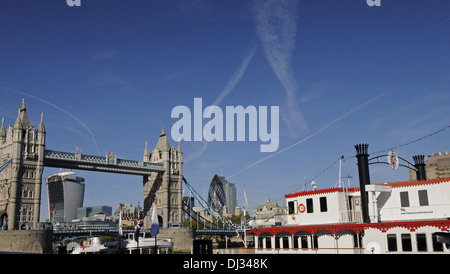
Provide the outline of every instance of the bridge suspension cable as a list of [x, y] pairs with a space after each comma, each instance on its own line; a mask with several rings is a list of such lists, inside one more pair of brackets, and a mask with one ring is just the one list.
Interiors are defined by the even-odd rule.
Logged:
[[0, 172], [2, 172], [8, 165], [12, 163], [13, 158], [11, 157], [10, 159], [0, 166]]
[[197, 191], [189, 184], [185, 177], [183, 177], [183, 180], [188, 189], [190, 190], [194, 197], [205, 210], [210, 215], [215, 219], [225, 225], [228, 226], [227, 222], [223, 222], [228, 218], [225, 217], [213, 207], [203, 199], [201, 195], [199, 195]]
[[188, 182], [184, 176], [183, 180], [188, 189], [189, 189], [194, 196], [194, 197], [199, 203], [208, 213], [210, 215], [219, 222], [220, 222], [225, 226], [226, 226], [235, 230], [237, 234], [240, 238], [242, 241], [242, 238], [239, 233], [237, 229], [237, 224], [235, 223], [230, 219], [222, 214], [203, 199], [193, 187]]

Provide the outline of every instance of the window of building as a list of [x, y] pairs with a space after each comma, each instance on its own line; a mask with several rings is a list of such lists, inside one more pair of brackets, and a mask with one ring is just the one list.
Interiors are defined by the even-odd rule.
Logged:
[[327, 212], [327, 198], [325, 197], [320, 197], [320, 211], [323, 212]]
[[418, 233], [417, 235], [416, 233], [417, 250], [420, 251], [427, 251], [427, 245], [426, 238], [426, 234], [420, 233]]
[[400, 197], [401, 207], [409, 207], [409, 196], [407, 191], [403, 191], [405, 192], [400, 192]]
[[410, 234], [401, 234], [402, 246], [402, 250], [405, 251], [412, 251], [412, 247], [411, 236]]
[[388, 251], [397, 251], [397, 239], [396, 234], [389, 234], [387, 235]]
[[313, 213], [314, 209], [313, 211], [313, 199], [311, 198], [307, 199], [306, 200], [307, 213]]
[[420, 206], [427, 206], [429, 205], [428, 198], [427, 190], [419, 190], [418, 192], [419, 198], [419, 202]]

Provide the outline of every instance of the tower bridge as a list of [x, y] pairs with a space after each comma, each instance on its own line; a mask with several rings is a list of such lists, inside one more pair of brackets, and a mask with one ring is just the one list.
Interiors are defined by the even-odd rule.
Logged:
[[[183, 154], [179, 143], [177, 148], [171, 146], [163, 129], [155, 147], [150, 154], [146, 142], [142, 161], [121, 159], [109, 153], [105, 157], [58, 151], [47, 150], [45, 141], [47, 133], [44, 124], [43, 113], [37, 130], [31, 122], [27, 113], [24, 101], [23, 100], [15, 123], [6, 127], [3, 118], [0, 131], [0, 228], [11, 230], [33, 229], [38, 228], [40, 212], [43, 167], [53, 167], [136, 175], [143, 176], [144, 199], [143, 208], [145, 212], [150, 212], [151, 206], [156, 206], [161, 215], [158, 217], [163, 228], [178, 226], [182, 225], [182, 212]], [[150, 216], [144, 216], [144, 229], [149, 229], [151, 224]]]
[[163, 163], [153, 163], [140, 161], [120, 159], [113, 155], [106, 155], [105, 157], [57, 151], [49, 150], [45, 150], [44, 155], [44, 166], [48, 167], [65, 168], [93, 171], [127, 174], [132, 175], [147, 175], [153, 172], [164, 172], [165, 170]]

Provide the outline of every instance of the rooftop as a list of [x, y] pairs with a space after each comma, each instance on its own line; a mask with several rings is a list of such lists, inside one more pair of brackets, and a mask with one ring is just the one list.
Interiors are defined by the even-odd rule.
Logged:
[[[435, 178], [437, 179], [432, 179], [417, 181], [404, 181], [384, 183], [378, 183], [373, 185], [384, 185], [394, 187], [403, 187], [423, 185], [429, 185], [450, 182], [450, 178]], [[346, 191], [353, 192], [360, 191], [360, 187], [346, 188], [340, 188], [337, 187], [333, 188], [329, 188], [317, 190], [303, 191], [285, 195], [285, 198], [292, 198], [302, 196], [306, 196], [320, 194], [335, 192], [339, 192]]]

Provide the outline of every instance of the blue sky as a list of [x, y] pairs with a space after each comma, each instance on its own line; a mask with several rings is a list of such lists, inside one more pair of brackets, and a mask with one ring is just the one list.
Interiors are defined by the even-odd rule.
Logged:
[[[107, 149], [122, 158], [141, 160], [146, 139], [151, 150], [155, 145], [162, 127], [168, 132], [177, 120], [169, 117], [174, 106], [184, 105], [193, 110], [194, 97], [202, 98], [204, 107], [216, 103], [225, 111], [225, 106], [280, 106], [280, 145], [276, 153], [260, 153], [260, 142], [182, 142], [185, 178], [202, 194], [206, 192], [214, 174], [221, 174], [237, 186], [239, 205], [243, 205], [242, 190], [245, 184], [250, 208], [256, 207], [258, 203], [270, 199], [283, 203], [285, 194], [301, 190], [305, 182], [320, 174], [342, 155], [346, 156], [342, 167], [343, 175], [352, 175], [351, 186], [358, 186], [354, 144], [367, 143], [372, 153], [412, 141], [449, 125], [450, 81], [450, 3], [446, 0], [382, 0], [382, 7], [369, 7], [364, 0], [247, 1], [177, 0], [152, 1], [98, 0], [81, 0], [81, 7], [68, 7], [65, 0], [44, 1], [16, 0], [1, 2], [0, 8], [0, 116], [5, 117], [6, 124], [13, 124], [23, 97], [31, 120], [37, 127], [42, 111], [47, 132], [47, 149], [73, 151], [77, 145], [87, 154], [104, 155]], [[136, 204], [143, 200], [142, 177], [78, 171], [86, 180], [85, 206], [108, 204], [114, 208], [119, 202]], [[395, 150], [398, 155], [412, 162], [412, 155], [449, 151], [449, 129], [438, 134]], [[394, 171], [384, 165], [371, 165], [371, 182], [408, 180], [408, 170], [403, 168]], [[338, 163], [315, 179], [319, 188], [334, 187], [338, 179]], [[47, 197], [43, 190], [41, 219], [48, 218]], [[57, 173], [57, 169], [45, 168], [44, 177]]]

